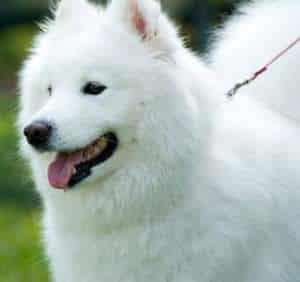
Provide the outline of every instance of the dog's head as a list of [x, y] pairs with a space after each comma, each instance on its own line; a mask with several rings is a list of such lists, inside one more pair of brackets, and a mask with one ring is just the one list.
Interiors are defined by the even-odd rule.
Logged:
[[190, 96], [186, 94], [189, 90], [182, 83], [179, 70], [174, 60], [176, 53], [184, 50], [174, 27], [162, 12], [159, 4], [154, 0], [115, 0], [105, 9], [93, 6], [84, 0], [63, 0], [55, 13], [55, 19], [49, 23], [45, 31], [37, 38], [35, 47], [21, 74], [21, 111], [19, 123], [23, 133], [22, 148], [31, 159], [38, 159], [43, 162], [38, 164], [48, 175], [49, 182], [54, 188], [67, 189], [74, 186], [79, 187], [83, 183], [99, 181], [108, 177], [123, 167], [143, 165], [148, 161], [153, 167], [157, 166], [157, 160], [165, 159], [165, 165], [176, 157], [187, 145], [193, 121], [189, 119], [195, 110]]

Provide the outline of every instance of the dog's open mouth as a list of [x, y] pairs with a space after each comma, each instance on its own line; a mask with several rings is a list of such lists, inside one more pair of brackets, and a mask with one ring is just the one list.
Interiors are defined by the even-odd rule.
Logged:
[[70, 153], [58, 153], [56, 158], [54, 162], [50, 164], [48, 171], [48, 178], [50, 183], [54, 188], [68, 190], [66, 189], [71, 188], [90, 176], [92, 172], [91, 169], [94, 167], [103, 163], [112, 157], [117, 149], [118, 145], [118, 140], [117, 136], [113, 133], [107, 133], [94, 142], [90, 145], [83, 149]]

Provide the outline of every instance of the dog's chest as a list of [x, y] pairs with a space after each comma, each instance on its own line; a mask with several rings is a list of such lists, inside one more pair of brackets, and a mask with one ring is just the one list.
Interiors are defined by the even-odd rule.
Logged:
[[73, 234], [61, 234], [54, 232], [47, 234], [48, 252], [50, 256], [56, 282], [94, 282], [111, 281], [146, 282], [154, 281], [158, 282], [175, 281], [185, 272], [191, 277], [195, 275], [192, 269], [196, 270], [196, 264], [198, 264], [196, 249], [192, 250], [198, 240], [195, 232], [193, 234], [187, 230], [193, 227], [185, 225], [179, 220], [176, 224], [168, 222], [155, 225], [142, 226], [128, 230], [124, 230], [120, 232], [103, 234], [85, 234], [85, 232]]

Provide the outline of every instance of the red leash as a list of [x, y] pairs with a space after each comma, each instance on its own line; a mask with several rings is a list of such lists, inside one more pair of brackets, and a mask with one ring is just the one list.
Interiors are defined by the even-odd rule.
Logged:
[[264, 66], [253, 74], [251, 77], [240, 83], [238, 83], [229, 91], [228, 91], [226, 95], [230, 98], [233, 98], [241, 88], [249, 84], [255, 80], [269, 69], [270, 66], [272, 65], [288, 52], [288, 51], [294, 47], [299, 43], [300, 43], [300, 37], [299, 37], [294, 41], [287, 47], [278, 54], [269, 62]]

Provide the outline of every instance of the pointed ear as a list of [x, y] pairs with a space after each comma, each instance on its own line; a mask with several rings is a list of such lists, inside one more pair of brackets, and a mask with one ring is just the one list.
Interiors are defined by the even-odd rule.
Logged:
[[182, 46], [182, 42], [178, 36], [176, 27], [171, 23], [166, 15], [161, 10], [160, 0], [113, 0], [110, 9], [110, 17], [124, 25], [140, 37], [143, 42], [145, 42], [152, 52], [155, 57], [170, 57], [175, 50]]
[[112, 3], [112, 8], [118, 15], [122, 19], [124, 23], [128, 24], [136, 33], [144, 39], [149, 39], [156, 35], [158, 31], [159, 22], [161, 14], [161, 7], [159, 2], [155, 0], [114, 0]]

